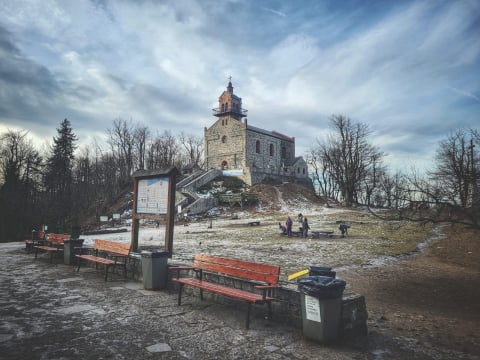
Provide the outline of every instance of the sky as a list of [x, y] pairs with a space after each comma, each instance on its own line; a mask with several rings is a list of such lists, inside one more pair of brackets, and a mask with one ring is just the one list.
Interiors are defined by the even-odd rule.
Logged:
[[422, 169], [431, 165], [440, 141], [459, 128], [480, 128], [480, 0], [431, 1], [383, 0], [162, 0], [155, 1], [97, 0], [0, 0], [0, 131], [24, 129], [37, 143], [50, 144], [64, 118], [68, 118], [81, 147], [103, 139], [117, 118], [148, 127], [154, 135], [169, 131], [174, 134], [184, 133], [202, 137], [204, 127], [210, 127], [216, 119], [212, 113], [231, 76], [235, 94], [242, 98], [243, 107], [248, 110], [248, 124], [267, 130], [274, 130], [296, 138], [296, 156], [304, 155], [332, 130], [329, 118], [334, 114], [341, 114], [368, 126], [372, 132], [369, 141], [387, 155], [383, 161], [391, 168], [403, 170], [412, 167]]

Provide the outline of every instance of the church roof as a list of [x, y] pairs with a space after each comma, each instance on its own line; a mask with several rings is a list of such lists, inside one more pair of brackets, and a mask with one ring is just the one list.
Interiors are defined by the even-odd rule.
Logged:
[[293, 142], [294, 142], [294, 138], [290, 137], [276, 131], [269, 131], [256, 127], [249, 125], [247, 125], [247, 130], [253, 131], [259, 133], [277, 138], [288, 141]]

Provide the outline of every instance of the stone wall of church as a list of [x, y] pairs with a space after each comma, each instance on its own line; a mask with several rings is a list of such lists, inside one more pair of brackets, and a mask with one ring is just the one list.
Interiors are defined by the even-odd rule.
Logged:
[[229, 117], [221, 117], [209, 129], [205, 128], [204, 135], [205, 142], [206, 168], [213, 168], [231, 171], [248, 185], [259, 183], [268, 178], [279, 181], [294, 181], [308, 178], [307, 168], [303, 159], [293, 165], [295, 158], [295, 143], [279, 136], [273, 136], [269, 134], [247, 128], [247, 123]]
[[222, 164], [226, 163], [225, 169], [243, 169], [246, 163], [245, 158], [245, 124], [237, 120], [230, 117], [220, 118], [210, 129], [205, 129], [204, 139], [205, 137], [206, 162], [207, 168], [222, 168]]
[[[284, 171], [284, 165], [285, 161], [293, 161], [295, 152], [295, 143], [272, 136], [251, 130], [247, 130], [247, 136], [246, 140], [247, 148], [247, 163], [249, 167], [254, 168], [258, 172], [262, 172], [274, 175], [283, 175]], [[282, 148], [285, 148], [285, 159], [282, 159]], [[259, 143], [259, 149], [257, 149], [257, 140]]]

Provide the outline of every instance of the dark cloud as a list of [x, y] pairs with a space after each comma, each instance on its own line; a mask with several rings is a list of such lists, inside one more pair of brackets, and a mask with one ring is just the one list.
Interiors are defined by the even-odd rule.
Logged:
[[53, 74], [46, 68], [38, 64], [23, 56], [19, 49], [15, 46], [13, 36], [5, 29], [0, 26], [0, 89], [0, 103], [2, 104], [0, 116], [12, 118], [32, 118], [36, 113], [41, 112], [43, 107], [48, 107], [48, 102], [59, 94], [60, 88]]

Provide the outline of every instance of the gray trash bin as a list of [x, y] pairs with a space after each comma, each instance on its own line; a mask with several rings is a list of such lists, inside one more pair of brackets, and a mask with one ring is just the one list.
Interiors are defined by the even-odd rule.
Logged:
[[142, 251], [141, 253], [142, 273], [144, 288], [150, 290], [157, 290], [166, 288], [167, 282], [168, 271], [167, 267], [168, 263], [168, 252], [157, 251]]
[[303, 333], [305, 337], [323, 343], [330, 343], [336, 341], [339, 336], [341, 322], [342, 304], [342, 298], [344, 289], [346, 284], [345, 281], [326, 276], [308, 276], [298, 280], [298, 287], [301, 296], [302, 322]]
[[69, 240], [65, 240], [64, 243], [64, 264], [69, 265], [75, 265], [76, 263], [75, 250], [74, 252], [75, 247], [82, 247], [83, 245], [84, 239], [71, 239]]

